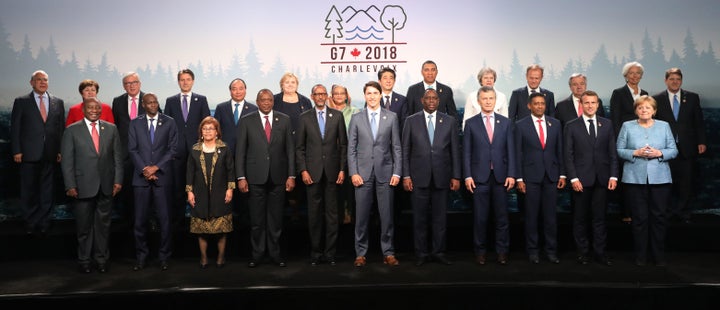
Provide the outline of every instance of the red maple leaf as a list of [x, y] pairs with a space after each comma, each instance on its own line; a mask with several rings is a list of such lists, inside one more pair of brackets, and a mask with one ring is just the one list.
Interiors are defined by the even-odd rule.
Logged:
[[360, 51], [356, 48], [351, 51], [351, 55], [355, 57], [356, 58], [360, 55]]

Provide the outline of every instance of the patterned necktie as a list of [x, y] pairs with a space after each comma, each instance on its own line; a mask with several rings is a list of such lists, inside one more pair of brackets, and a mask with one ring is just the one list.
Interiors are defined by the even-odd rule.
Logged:
[[325, 127], [325, 121], [323, 115], [324, 111], [318, 111], [318, 122], [321, 135], [322, 136], [320, 137], [324, 139]]
[[673, 112], [675, 120], [677, 121], [679, 113], [679, 102], [677, 98], [677, 94], [676, 93], [673, 97]]
[[594, 121], [593, 119], [588, 119], [589, 125], [589, 134], [591, 138], [592, 141], [594, 142], [596, 138], [596, 132], [595, 128]]
[[490, 143], [492, 143], [493, 137], [493, 131], [492, 127], [491, 120], [490, 116], [486, 115], [484, 116], [486, 119], [485, 125], [487, 133], [489, 140]]
[[99, 149], [100, 151], [99, 144], [99, 135], [98, 131], [96, 127], [96, 122], [91, 122], [91, 128], [92, 126], [91, 135], [96, 152], [99, 154]]
[[264, 116], [265, 120], [265, 123], [264, 128], [266, 136], [268, 143], [270, 143], [271, 135], [271, 127], [268, 114]]
[[385, 98], [385, 108], [389, 110], [390, 110], [390, 96], [386, 95]]
[[39, 108], [41, 116], [43, 120], [43, 122], [46, 122], [47, 118], [47, 111], [44, 102], [44, 95], [40, 95], [39, 98]]
[[430, 139], [430, 143], [432, 146], [434, 139], [434, 126], [432, 120], [433, 115], [431, 114], [429, 115], [428, 116], [428, 121], [427, 126], [428, 134]]
[[182, 106], [182, 112], [184, 121], [187, 121], [188, 112], [188, 108], [187, 95], [183, 95]]
[[582, 104], [580, 100], [577, 101], [578, 107], [578, 117], [582, 116], [584, 111], [583, 110]]
[[370, 124], [373, 137], [374, 141], [376, 139], [377, 131], [377, 125], [376, 118], [377, 112], [372, 112], [371, 115], [371, 120]]
[[239, 118], [239, 113], [240, 115], [239, 108], [239, 103], [235, 103], [235, 109], [233, 113], [234, 117], [234, 121], [236, 125], [237, 125]]
[[546, 148], [545, 147], [545, 138], [544, 131], [542, 125], [543, 120], [541, 119], [537, 120], [537, 121], [539, 128], [539, 137], [542, 149]]
[[132, 96], [130, 114], [130, 118], [131, 120], [136, 118], [138, 110], [136, 109], [138, 108], [137, 105], [136, 98]]
[[155, 128], [154, 123], [154, 118], [150, 118], [150, 126], [149, 130], [151, 143], [154, 143]]

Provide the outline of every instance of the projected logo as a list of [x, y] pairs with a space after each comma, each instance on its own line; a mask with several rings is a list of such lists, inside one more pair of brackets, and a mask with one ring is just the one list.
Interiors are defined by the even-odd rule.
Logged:
[[386, 5], [381, 9], [376, 6], [372, 5], [365, 9], [357, 9], [352, 6], [348, 6], [339, 11], [334, 4], [329, 10], [324, 20], [324, 40], [321, 44], [326, 50], [326, 55], [320, 64], [330, 65], [330, 72], [335, 73], [376, 72], [385, 67], [396, 69], [396, 64], [407, 62], [401, 57], [402, 49], [408, 43], [400, 41], [398, 34], [405, 28], [407, 21], [407, 14], [401, 5]]

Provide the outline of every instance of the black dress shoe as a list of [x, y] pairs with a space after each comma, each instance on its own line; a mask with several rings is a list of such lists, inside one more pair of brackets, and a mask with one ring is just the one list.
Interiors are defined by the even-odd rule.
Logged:
[[445, 265], [452, 265], [453, 263], [446, 258], [444, 254], [437, 254], [432, 257], [432, 258], [434, 261]]
[[99, 273], [106, 273], [107, 271], [108, 270], [106, 265], [104, 264], [98, 264], [97, 268]]
[[646, 260], [640, 259], [636, 259], [635, 261], [635, 265], [639, 267], [643, 267], [646, 266]]
[[200, 263], [200, 269], [206, 269], [208, 268], [208, 264], [206, 263], [202, 264], [204, 263]]
[[539, 261], [539, 256], [537, 255], [529, 255], [529, 261], [533, 264], [539, 264], [540, 260]]
[[481, 265], [485, 265], [486, 263], [486, 256], [483, 254], [479, 255], [477, 255], [475, 260], [476, 264]]
[[163, 271], [167, 271], [169, 268], [168, 262], [166, 261], [161, 261], [160, 265], [160, 269]]
[[613, 264], [612, 260], [606, 255], [595, 256], [595, 261], [599, 264], [607, 266], [612, 266]]
[[133, 267], [133, 271], [139, 271], [143, 269], [144, 269], [145, 265], [143, 264], [145, 263], [140, 262], [136, 263]]
[[582, 265], [587, 265], [589, 262], [589, 257], [586, 255], [579, 255], [577, 258], [577, 262]]
[[257, 261], [253, 260], [252, 260], [248, 263], [248, 267], [250, 268], [254, 268], [258, 266], [260, 264]]
[[508, 255], [504, 253], [500, 253], [502, 254], [498, 254], [497, 262], [501, 265], [507, 265], [508, 261]]
[[415, 262], [415, 266], [419, 266], [418, 267], [423, 265], [427, 262], [427, 258], [425, 257], [419, 257]]
[[320, 264], [320, 260], [317, 258], [312, 258], [310, 264], [311, 266], [315, 267], [319, 265]]
[[80, 265], [79, 268], [79, 272], [82, 273], [88, 274], [91, 273], [91, 269], [89, 265]]
[[280, 260], [276, 261], [277, 266], [280, 267], [285, 267], [287, 266], [285, 261], [283, 260]]
[[336, 260], [333, 256], [332, 258], [328, 258], [327, 261], [330, 266], [336, 266], [337, 264]]
[[548, 254], [547, 257], [548, 261], [554, 264], [559, 264], [560, 262], [559, 258], [554, 254]]

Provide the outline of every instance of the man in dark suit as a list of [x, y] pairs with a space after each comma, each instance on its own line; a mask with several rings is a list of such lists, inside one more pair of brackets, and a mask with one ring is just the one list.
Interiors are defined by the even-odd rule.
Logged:
[[[442, 112], [437, 112], [439, 98], [436, 90], [430, 89], [425, 92], [423, 100], [424, 110], [408, 117], [402, 133], [402, 148], [403, 188], [411, 193], [411, 201], [413, 213], [413, 223], [414, 243], [416, 258], [416, 266], [421, 266], [429, 259], [448, 265], [453, 264], [445, 257], [446, 243], [446, 217], [449, 198], [449, 190], [456, 191], [460, 188], [461, 168], [461, 160], [459, 136], [457, 120]], [[431, 231], [431, 247], [428, 246], [428, 230]]]
[[173, 96], [166, 98], [164, 114], [173, 118], [177, 127], [178, 138], [177, 149], [172, 163], [174, 180], [170, 206], [171, 210], [172, 226], [177, 228], [184, 224], [186, 205], [185, 182], [187, 162], [187, 158], [193, 146], [198, 140], [198, 130], [200, 123], [205, 117], [210, 116], [210, 112], [206, 96], [192, 92], [195, 76], [192, 70], [186, 68], [179, 71], [177, 75], [178, 84], [180, 88], [181, 92]]
[[65, 116], [64, 101], [48, 93], [48, 74], [43, 71], [39, 70], [32, 74], [30, 82], [33, 91], [25, 96], [16, 97], [11, 114], [11, 151], [13, 155], [13, 161], [19, 165], [20, 185], [20, 201], [24, 209], [23, 216], [26, 232], [29, 236], [37, 231], [42, 235], [46, 234], [50, 226], [51, 213], [54, 205], [55, 185], [55, 175], [58, 163], [61, 159], [60, 148], [64, 127]]
[[248, 265], [251, 269], [259, 265], [267, 252], [273, 262], [281, 267], [285, 267], [286, 263], [282, 256], [279, 240], [282, 234], [283, 216], [285, 201], [285, 193], [293, 190], [295, 186], [295, 153], [291, 122], [288, 115], [273, 110], [273, 93], [268, 89], [262, 89], [258, 93], [256, 102], [259, 110], [248, 114], [241, 119], [238, 131], [235, 156], [237, 180], [240, 191], [245, 193], [249, 192], [249, 210], [251, 230], [252, 258]]
[[671, 68], [665, 72], [665, 83], [668, 89], [653, 96], [658, 104], [656, 118], [669, 123], [679, 152], [678, 156], [670, 162], [674, 196], [678, 200], [672, 204], [672, 209], [669, 213], [678, 221], [689, 224], [693, 200], [696, 195], [695, 190], [698, 186], [698, 168], [697, 160], [700, 155], [704, 154], [707, 149], [706, 140], [706, 129], [699, 94], [681, 88], [683, 75], [679, 68]]
[[438, 105], [438, 111], [449, 115], [461, 122], [454, 99], [452, 89], [446, 85], [435, 81], [438, 73], [436, 62], [428, 60], [423, 63], [421, 71], [423, 77], [423, 81], [410, 86], [407, 91], [406, 97], [407, 101], [406, 116], [419, 112], [423, 110], [422, 99], [426, 89], [431, 88], [437, 90], [440, 101]]
[[322, 84], [316, 84], [311, 91], [311, 97], [315, 104], [315, 108], [302, 113], [300, 117], [300, 122], [296, 135], [297, 142], [296, 153], [297, 169], [300, 173], [307, 192], [308, 204], [308, 226], [310, 235], [311, 251], [311, 266], [317, 266], [323, 259], [333, 266], [336, 264], [336, 245], [339, 227], [338, 218], [338, 194], [345, 179], [345, 170], [347, 166], [347, 134], [344, 118], [341, 112], [326, 106], [327, 96], [327, 90]]
[[392, 68], [384, 67], [378, 73], [378, 81], [382, 87], [381, 100], [381, 107], [389, 110], [397, 114], [400, 123], [400, 128], [403, 128], [405, 118], [409, 115], [407, 114], [408, 106], [406, 97], [394, 91], [394, 87], [396, 80], [396, 73]]
[[101, 120], [102, 107], [100, 101], [93, 96], [84, 100], [83, 105], [84, 120], [72, 124], [65, 130], [62, 140], [62, 151], [63, 159], [61, 163], [66, 195], [73, 198], [72, 205], [76, 224], [78, 248], [77, 252], [80, 272], [85, 273], [91, 273], [91, 262], [95, 262], [97, 270], [101, 273], [107, 272], [107, 262], [109, 258], [109, 240], [113, 199], [122, 188], [123, 168], [123, 147], [116, 127], [111, 123]]
[[[237, 133], [242, 117], [252, 112], [257, 111], [257, 106], [245, 100], [247, 90], [245, 81], [239, 78], [235, 78], [229, 83], [230, 100], [221, 103], [217, 105], [213, 116], [218, 120], [223, 137], [222, 139], [227, 145], [229, 150], [234, 153], [235, 151]], [[244, 225], [247, 225], [248, 218], [247, 197], [247, 193], [241, 193], [237, 187], [234, 191], [232, 203], [233, 207], [233, 211]]]
[[131, 224], [133, 221], [134, 201], [133, 188], [132, 184], [133, 180], [133, 164], [127, 152], [128, 142], [128, 134], [131, 120], [145, 113], [141, 106], [144, 94], [141, 90], [141, 82], [139, 76], [136, 72], [128, 72], [123, 76], [122, 83], [125, 93], [114, 98], [112, 104], [112, 112], [120, 137], [122, 143], [124, 158], [124, 166], [123, 170], [125, 174], [123, 180], [123, 190], [116, 197], [117, 202], [120, 203], [123, 210], [123, 215]]
[[519, 120], [529, 115], [530, 111], [526, 108], [529, 101], [529, 96], [535, 93], [540, 93], [545, 95], [545, 100], [546, 104], [545, 115], [551, 116], [554, 115], [555, 102], [554, 98], [554, 94], [552, 91], [539, 87], [544, 75], [544, 68], [537, 64], [531, 64], [526, 69], [526, 76], [527, 86], [521, 87], [517, 89], [513, 90], [508, 105], [508, 118], [513, 121]]
[[531, 114], [517, 121], [515, 133], [515, 148], [517, 156], [517, 169], [516, 183], [519, 193], [524, 194], [526, 247], [531, 264], [539, 264], [539, 243], [538, 232], [539, 226], [543, 228], [546, 255], [549, 261], [556, 264], [560, 262], [557, 256], [557, 230], [556, 207], [558, 190], [565, 186], [562, 140], [562, 130], [559, 120], [545, 115], [546, 107], [545, 95], [541, 93], [532, 93], [527, 106]]
[[135, 214], [134, 229], [136, 256], [136, 262], [132, 270], [138, 271], [144, 268], [149, 254], [147, 226], [153, 207], [157, 217], [160, 234], [158, 257], [162, 271], [168, 270], [168, 261], [172, 252], [171, 205], [174, 171], [172, 165], [172, 160], [176, 153], [178, 141], [178, 134], [174, 119], [159, 112], [159, 103], [156, 95], [152, 93], [146, 93], [143, 97], [142, 107], [145, 113], [132, 120], [128, 133], [129, 137], [128, 152], [133, 164], [134, 169], [132, 173], [133, 178]]
[[[583, 106], [580, 100], [580, 98], [587, 89], [587, 77], [581, 73], [573, 73], [569, 79], [569, 86], [572, 94], [567, 98], [558, 102], [555, 108], [554, 117], [560, 121], [563, 128], [568, 121], [575, 119], [583, 115]], [[598, 98], [598, 105], [596, 114], [601, 117], [605, 117], [605, 113], [602, 100]]]
[[581, 95], [583, 115], [568, 122], [564, 128], [564, 163], [572, 189], [573, 233], [578, 254], [577, 261], [581, 264], [587, 264], [590, 259], [590, 242], [588, 236], [588, 218], [592, 218], [592, 246], [594, 258], [600, 264], [611, 266], [612, 262], [605, 252], [607, 232], [605, 217], [607, 208], [607, 190], [613, 191], [616, 187], [619, 175], [619, 169], [614, 130], [610, 119], [598, 116], [599, 100], [597, 93], [590, 91], [586, 91]]
[[515, 185], [516, 165], [514, 134], [514, 123], [502, 115], [494, 112], [496, 102], [494, 86], [482, 86], [477, 94], [477, 100], [481, 110], [477, 115], [467, 120], [464, 130], [463, 141], [463, 172], [466, 189], [472, 194], [473, 216], [473, 241], [477, 264], [486, 265], [486, 242], [488, 215], [491, 207], [495, 217], [495, 249], [498, 255], [497, 260], [501, 265], [506, 265], [508, 261], [509, 243], [508, 193]]
[[399, 184], [402, 171], [401, 155], [402, 149], [400, 138], [399, 122], [396, 114], [380, 107], [381, 95], [381, 85], [375, 81], [366, 82], [363, 90], [366, 103], [366, 108], [357, 113], [352, 115], [348, 132], [348, 169], [352, 182], [355, 187], [356, 209], [355, 244], [356, 258], [353, 266], [360, 267], [366, 266], [366, 256], [368, 249], [368, 229], [373, 202], [377, 198], [377, 208], [380, 220], [381, 230], [380, 241], [385, 265], [396, 266], [400, 264], [395, 256], [393, 212], [394, 188]]

